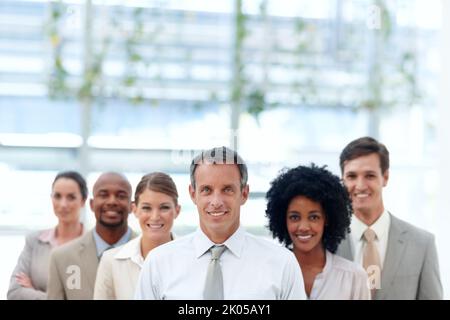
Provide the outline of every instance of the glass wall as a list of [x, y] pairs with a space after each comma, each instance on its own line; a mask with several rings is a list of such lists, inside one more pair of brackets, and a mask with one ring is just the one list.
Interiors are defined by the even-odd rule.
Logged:
[[[253, 233], [267, 236], [264, 196], [270, 182], [282, 168], [313, 162], [327, 166], [338, 175], [338, 153], [351, 140], [367, 134], [378, 136], [390, 149], [392, 166], [389, 186], [385, 189], [386, 207], [399, 217], [433, 232], [438, 228], [436, 198], [438, 173], [435, 164], [439, 62], [440, 0], [408, 0], [384, 1], [354, 0], [311, 0], [119, 1], [108, 0], [84, 1], [5, 0], [0, 2], [0, 193], [0, 230], [20, 242], [22, 233], [55, 224], [49, 196], [52, 179], [60, 169], [85, 169], [91, 187], [100, 172], [110, 170], [124, 171], [134, 186], [143, 174], [158, 170], [172, 174], [179, 189], [182, 212], [174, 227], [180, 236], [196, 227], [199, 218], [188, 194], [190, 158], [199, 150], [222, 145], [237, 147], [249, 165], [251, 198], [242, 209], [242, 223]], [[89, 156], [88, 168], [80, 165], [80, 152], [85, 141]], [[92, 213], [86, 209], [86, 223], [93, 224]], [[437, 235], [438, 244], [450, 241], [443, 235]], [[132, 226], [138, 229], [134, 217], [129, 217]], [[2, 282], [10, 270], [2, 271]]]

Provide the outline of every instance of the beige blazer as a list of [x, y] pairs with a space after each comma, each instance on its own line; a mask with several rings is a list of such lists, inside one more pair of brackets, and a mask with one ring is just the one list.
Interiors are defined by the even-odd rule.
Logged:
[[[93, 297], [94, 287], [99, 260], [97, 256], [96, 246], [92, 229], [82, 237], [78, 239], [53, 250], [50, 258], [50, 262], [47, 289], [47, 295], [48, 299], [83, 300], [91, 300]], [[131, 238], [136, 237], [136, 233], [132, 231]]]
[[[50, 243], [41, 239], [42, 234], [52, 230], [41, 230], [28, 234], [25, 241], [25, 247], [20, 255], [16, 266], [10, 278], [10, 283], [7, 295], [7, 300], [41, 300], [46, 299], [46, 292], [49, 260], [52, 247]], [[18, 284], [14, 276], [21, 272], [27, 274], [31, 280], [34, 288], [25, 288]]]
[[[383, 268], [381, 275], [381, 289], [376, 292], [375, 299], [380, 300], [386, 300], [443, 299], [443, 291], [440, 278], [438, 258], [434, 238], [432, 234], [397, 218], [390, 213], [391, 218], [386, 255]], [[337, 254], [343, 257], [353, 261], [353, 251], [351, 242], [348, 237], [343, 240], [338, 249]]]
[[134, 294], [137, 283], [144, 259], [141, 254], [140, 245], [141, 237], [137, 237], [124, 245], [117, 248], [110, 249], [103, 254], [97, 272], [94, 293], [94, 300], [130, 300], [134, 299]]

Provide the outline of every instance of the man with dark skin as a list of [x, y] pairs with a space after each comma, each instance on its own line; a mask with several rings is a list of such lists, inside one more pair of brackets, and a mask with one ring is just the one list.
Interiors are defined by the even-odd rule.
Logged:
[[127, 220], [131, 209], [132, 188], [126, 177], [120, 173], [108, 172], [101, 175], [94, 184], [93, 191], [93, 197], [90, 201], [90, 208], [95, 213], [96, 223], [95, 228], [87, 232], [81, 238], [62, 246], [53, 252], [50, 260], [50, 264], [47, 299], [87, 300], [92, 299], [98, 264], [103, 252], [113, 247], [120, 246], [136, 236], [128, 226]]
[[97, 222], [95, 227], [96, 231], [104, 241], [111, 245], [115, 243], [124, 235], [128, 228], [127, 221], [129, 212], [131, 211], [131, 201], [132, 189], [130, 184], [126, 178], [121, 174], [111, 172], [103, 174], [98, 178], [93, 188], [93, 197], [90, 201], [90, 208], [95, 213], [95, 217]]

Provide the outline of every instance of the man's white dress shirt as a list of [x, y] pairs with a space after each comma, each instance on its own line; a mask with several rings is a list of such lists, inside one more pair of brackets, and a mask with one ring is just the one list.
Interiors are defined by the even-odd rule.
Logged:
[[[266, 299], [271, 300], [280, 299], [306, 299], [303, 280], [300, 267], [293, 253], [287, 249], [269, 241], [249, 234], [240, 226], [235, 233], [223, 243], [227, 248], [220, 258], [223, 277], [224, 299], [229, 300], [233, 299], [240, 300]], [[194, 233], [155, 248], [148, 254], [140, 274], [135, 295], [135, 299], [203, 300], [203, 292], [211, 254], [208, 250], [215, 244], [198, 228]]]

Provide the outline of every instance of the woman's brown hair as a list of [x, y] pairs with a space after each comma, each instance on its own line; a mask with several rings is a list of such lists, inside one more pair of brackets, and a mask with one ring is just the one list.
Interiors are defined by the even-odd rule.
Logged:
[[163, 193], [171, 197], [176, 205], [178, 205], [178, 194], [176, 186], [174, 182], [171, 177], [167, 174], [160, 172], [152, 172], [154, 173], [147, 174], [142, 177], [136, 188], [135, 195], [134, 194], [135, 200], [135, 205], [138, 205], [139, 196], [147, 189], [157, 192]]

